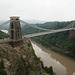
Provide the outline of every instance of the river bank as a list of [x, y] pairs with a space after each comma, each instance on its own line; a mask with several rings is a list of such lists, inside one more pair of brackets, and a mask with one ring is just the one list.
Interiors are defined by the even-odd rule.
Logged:
[[71, 60], [75, 61], [75, 59], [69, 57], [57, 52], [45, 47], [38, 43], [32, 40], [29, 40], [38, 46], [39, 47], [43, 49], [43, 51], [47, 52], [48, 53], [52, 53], [53, 54], [52, 57], [55, 58], [53, 55], [56, 54], [58, 54], [58, 56], [62, 56], [70, 60]]
[[[37, 43], [33, 41], [31, 41], [43, 50], [43, 51], [51, 55], [51, 57], [57, 61], [58, 61], [66, 68], [64, 68], [67, 74], [61, 74], [64, 75], [73, 75], [73, 74], [75, 71], [75, 60], [72, 59], [65, 56], [61, 55], [60, 54], [50, 50], [51, 49], [48, 49]], [[49, 65], [47, 64], [49, 63], [45, 64], [45, 65]], [[49, 60], [49, 59], [48, 58], [48, 60]]]

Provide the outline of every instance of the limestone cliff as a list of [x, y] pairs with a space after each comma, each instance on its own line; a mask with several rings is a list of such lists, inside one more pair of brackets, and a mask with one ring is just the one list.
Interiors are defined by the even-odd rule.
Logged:
[[8, 43], [1, 43], [0, 46], [0, 75], [43, 75], [42, 70], [40, 59], [36, 57], [38, 56], [35, 55], [35, 53], [30, 42], [26, 37], [23, 41], [23, 43], [21, 45], [14, 47]]

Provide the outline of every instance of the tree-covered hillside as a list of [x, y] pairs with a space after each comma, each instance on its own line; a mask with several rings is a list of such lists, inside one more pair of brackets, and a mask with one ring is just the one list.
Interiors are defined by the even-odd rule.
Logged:
[[55, 22], [47, 22], [43, 24], [35, 24], [38, 26], [43, 28], [50, 29], [50, 30], [53, 29], [58, 29], [63, 28], [69, 25], [69, 23], [70, 25], [72, 21], [65, 22], [61, 22], [57, 21]]
[[[70, 25], [72, 21], [68, 22], [70, 21], [66, 22], [62, 22], [56, 21], [58, 22], [47, 22], [43, 24], [35, 24], [35, 26], [36, 26], [47, 29], [51, 30], [54, 29], [58, 29], [63, 28], [69, 25], [69, 23]], [[40, 30], [29, 26], [27, 25], [23, 26], [22, 26], [21, 30], [22, 28], [22, 35], [35, 33], [42, 32], [45, 30]]]
[[0, 39], [7, 38], [9, 37], [9, 35], [1, 31], [0, 32]]
[[[65, 31], [67, 32], [63, 32], [51, 34], [49, 35], [50, 34], [46, 35], [40, 36], [32, 38], [33, 40], [39, 43], [48, 48], [50, 48], [50, 49], [55, 51], [66, 55], [71, 57], [75, 58], [75, 38], [73, 38], [69, 39], [69, 31]], [[42, 24], [38, 24], [36, 25], [43, 28], [52, 29], [58, 29], [63, 28], [67, 26], [73, 22], [71, 21], [69, 22], [49, 22]]]
[[30, 34], [35, 33], [42, 32], [44, 30], [40, 30], [26, 25], [22, 27], [22, 35]]
[[73, 58], [75, 58], [75, 37], [70, 39], [69, 38], [69, 31], [65, 31], [67, 32], [61, 32], [52, 34], [48, 35], [50, 34], [36, 37], [31, 38], [38, 43], [39, 43], [44, 46], [51, 49], [51, 50], [64, 54]]

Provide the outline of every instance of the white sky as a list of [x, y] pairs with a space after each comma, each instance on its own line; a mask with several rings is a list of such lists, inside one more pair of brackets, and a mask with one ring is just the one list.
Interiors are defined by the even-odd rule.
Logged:
[[0, 0], [0, 20], [5, 20], [9, 19], [10, 16], [20, 16], [22, 20], [23, 19], [34, 19], [38, 20], [51, 21], [61, 21], [70, 20], [74, 20], [75, 18], [75, 0]]

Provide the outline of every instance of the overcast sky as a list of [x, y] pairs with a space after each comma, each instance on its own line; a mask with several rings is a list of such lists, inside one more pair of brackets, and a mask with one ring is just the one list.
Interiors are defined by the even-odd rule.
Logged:
[[72, 20], [74, 20], [75, 18], [75, 0], [0, 0], [0, 20], [5, 20], [9, 19], [10, 16], [20, 16], [22, 20], [23, 19], [33, 19], [37, 20], [50, 21], [62, 21], [69, 20], [67, 21]]

